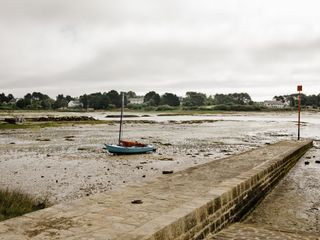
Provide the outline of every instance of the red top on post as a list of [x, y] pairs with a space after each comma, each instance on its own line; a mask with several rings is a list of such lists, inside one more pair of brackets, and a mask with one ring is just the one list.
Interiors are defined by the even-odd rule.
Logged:
[[297, 87], [297, 91], [300, 91], [298, 92], [302, 91], [302, 85], [298, 85]]

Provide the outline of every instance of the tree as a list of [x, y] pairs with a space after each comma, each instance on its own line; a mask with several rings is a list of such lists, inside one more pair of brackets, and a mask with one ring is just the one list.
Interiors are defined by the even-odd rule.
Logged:
[[32, 100], [39, 101], [41, 101], [46, 100], [50, 98], [48, 95], [44, 94], [43, 94], [40, 92], [33, 92], [31, 96]]
[[20, 99], [16, 102], [16, 106], [21, 109], [24, 109], [26, 107], [26, 103], [24, 99]]
[[88, 96], [89, 95], [85, 94], [81, 96], [80, 97], [79, 99], [85, 109], [87, 109], [89, 107], [88, 104]]
[[158, 106], [160, 103], [160, 99], [161, 101], [160, 95], [154, 91], [151, 91], [147, 93], [144, 97], [144, 103], [148, 104], [150, 106]]
[[211, 94], [210, 96], [206, 98], [205, 105], [209, 105], [208, 106], [216, 104], [215, 103], [214, 98]]
[[96, 92], [98, 93], [93, 93], [88, 95], [86, 94], [80, 96], [80, 101], [82, 104], [84, 108], [88, 108], [88, 107], [96, 109], [107, 109], [110, 103], [107, 93]]
[[111, 104], [112, 104], [119, 108], [120, 106], [121, 108], [121, 96], [116, 90], [112, 90], [110, 91], [105, 95], [108, 97], [108, 98]]
[[281, 101], [283, 104], [285, 101], [285, 97], [283, 96], [274, 96], [273, 100], [274, 99], [277, 101]]
[[216, 105], [227, 104], [235, 104], [239, 105], [252, 104], [252, 101], [250, 95], [247, 93], [233, 93], [229, 94], [216, 94], [214, 98], [214, 101]]
[[49, 98], [47, 99], [42, 100], [40, 104], [42, 109], [47, 109], [45, 110], [51, 109], [55, 101], [53, 99]]
[[126, 96], [129, 98], [133, 98], [137, 97], [136, 93], [132, 91], [130, 91], [126, 93]]
[[6, 95], [3, 93], [1, 93], [0, 96], [0, 103], [6, 102]]
[[8, 94], [7, 98], [8, 100], [8, 102], [12, 100], [13, 98], [14, 100], [14, 96], [12, 94]]
[[161, 102], [160, 100], [161, 105], [178, 106], [180, 105], [180, 101], [178, 96], [174, 94], [170, 93], [165, 93], [165, 94], [161, 96]]
[[69, 95], [68, 94], [65, 98], [67, 102], [68, 104], [69, 102], [74, 100], [74, 98]]
[[25, 107], [30, 106], [32, 101], [32, 95], [29, 93], [25, 95], [24, 98], [25, 103]]
[[0, 96], [0, 104], [5, 102], [8, 103], [13, 99], [14, 99], [13, 95], [12, 94], [8, 94], [8, 96], [7, 96], [3, 93], [1, 93]]
[[202, 93], [192, 92], [188, 92], [187, 91], [186, 96], [183, 101], [183, 105], [186, 106], [192, 107], [195, 106], [203, 106], [206, 100], [206, 95]]
[[64, 94], [60, 94], [56, 97], [56, 101], [53, 104], [53, 108], [55, 109], [64, 108], [68, 106], [68, 103], [66, 99], [63, 95]]

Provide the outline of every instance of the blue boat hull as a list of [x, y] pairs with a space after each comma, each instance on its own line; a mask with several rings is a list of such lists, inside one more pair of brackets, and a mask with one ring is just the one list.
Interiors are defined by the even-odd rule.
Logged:
[[150, 145], [148, 145], [144, 147], [127, 147], [116, 145], [109, 145], [105, 144], [106, 148], [110, 153], [119, 154], [138, 154], [145, 153], [149, 152], [154, 151], [157, 149]]

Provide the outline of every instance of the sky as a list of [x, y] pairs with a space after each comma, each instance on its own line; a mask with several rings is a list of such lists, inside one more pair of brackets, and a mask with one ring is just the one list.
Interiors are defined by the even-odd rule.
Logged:
[[38, 91], [45, 93], [54, 98], [60, 93], [78, 96], [85, 93], [132, 90], [139, 94], [144, 94], [152, 90], [162, 93], [171, 92], [182, 96], [188, 91], [204, 92], [209, 95], [220, 93], [248, 92], [255, 101], [270, 99], [274, 96], [295, 93], [297, 84], [302, 84], [304, 94], [320, 94], [320, 0], [162, 0], [0, 0], [0, 92], [11, 93], [20, 98], [29, 92]]

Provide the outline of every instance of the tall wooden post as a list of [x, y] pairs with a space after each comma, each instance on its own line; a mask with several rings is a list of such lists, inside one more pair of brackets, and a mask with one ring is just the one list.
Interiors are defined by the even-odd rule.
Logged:
[[298, 93], [299, 91], [298, 98], [298, 140], [300, 140], [300, 127], [301, 123], [300, 123], [301, 107], [301, 97], [302, 85], [298, 85], [297, 88]]
[[120, 120], [119, 135], [118, 143], [119, 147], [121, 145], [122, 131], [123, 119], [124, 103], [124, 92], [122, 92], [121, 95], [121, 111]]

